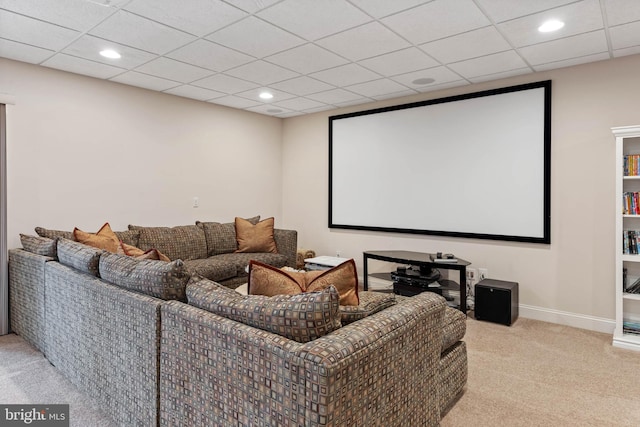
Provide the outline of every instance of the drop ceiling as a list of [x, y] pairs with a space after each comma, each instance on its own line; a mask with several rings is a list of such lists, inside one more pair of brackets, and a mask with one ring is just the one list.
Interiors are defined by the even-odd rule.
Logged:
[[[11, 59], [277, 117], [287, 117], [414, 94], [640, 53], [640, 0], [267, 0], [0, 0], [0, 56]], [[540, 33], [536, 28], [550, 18], [565, 21], [565, 27], [553, 33]], [[117, 60], [101, 57], [98, 52], [109, 47], [123, 55]], [[264, 101], [258, 95], [268, 89], [275, 97]]]

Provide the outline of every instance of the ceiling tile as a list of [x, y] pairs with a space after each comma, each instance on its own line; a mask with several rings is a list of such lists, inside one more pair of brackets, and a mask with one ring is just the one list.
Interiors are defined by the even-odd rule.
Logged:
[[356, 64], [352, 63], [311, 74], [310, 76], [330, 84], [337, 86], [345, 86], [373, 80], [380, 78], [379, 75]]
[[179, 85], [179, 83], [157, 77], [151, 76], [133, 71], [129, 71], [113, 78], [109, 80], [121, 83], [158, 91], [163, 91]]
[[[64, 53], [102, 63], [128, 69], [134, 68], [153, 59], [156, 55], [137, 49], [88, 35], [84, 35], [75, 41], [62, 51]], [[120, 53], [122, 57], [118, 59], [111, 59], [103, 57], [98, 53], [105, 49], [113, 49]]]
[[54, 51], [43, 49], [25, 44], [19, 43], [4, 39], [0, 39], [0, 57], [8, 58], [19, 61], [37, 64], [54, 54]]
[[381, 18], [385, 16], [405, 10], [425, 3], [425, 0], [395, 0], [391, 1], [387, 0], [351, 0], [349, 1], [372, 16], [376, 18]]
[[301, 97], [297, 97], [289, 100], [281, 101], [274, 104], [279, 107], [283, 107], [290, 110], [302, 111], [310, 109], [323, 107], [325, 104], [318, 101], [313, 100]]
[[406, 90], [398, 92], [394, 92], [386, 94], [381, 95], [371, 96], [376, 100], [382, 100], [389, 99], [398, 98], [406, 96], [414, 95], [418, 92], [410, 89], [406, 89]]
[[[293, 99], [295, 96], [285, 92], [281, 91], [275, 90], [271, 87], [259, 87], [244, 92], [236, 93], [236, 95], [249, 99], [261, 104], [269, 104], [284, 100]], [[273, 98], [269, 100], [264, 100], [259, 97], [260, 93], [267, 91], [273, 95]]]
[[406, 49], [382, 55], [358, 62], [365, 67], [382, 75], [391, 76], [395, 75], [437, 66], [440, 64], [415, 47]]
[[615, 57], [619, 57], [637, 54], [640, 54], [640, 46], [636, 46], [634, 47], [616, 50], [613, 51], [613, 56]]
[[110, 78], [124, 72], [125, 70], [115, 67], [63, 54], [57, 54], [40, 64], [47, 67], [54, 68], [74, 73], [105, 79]]
[[610, 36], [613, 49], [621, 49], [640, 45], [640, 20], [635, 22], [616, 26], [609, 29]]
[[184, 85], [169, 89], [164, 92], [169, 93], [175, 95], [194, 99], [203, 101], [218, 98], [226, 95], [226, 94], [219, 92], [197, 87], [192, 86], [188, 85]]
[[212, 71], [190, 65], [185, 63], [162, 57], [160, 57], [137, 68], [136, 71], [163, 78], [184, 83], [188, 83], [192, 81], [200, 79], [213, 73]]
[[307, 97], [318, 101], [330, 104], [336, 104], [346, 102], [351, 102], [364, 99], [368, 101], [370, 100], [352, 92], [347, 91], [342, 89], [334, 89], [329, 91], [321, 92], [309, 95]]
[[[330, 109], [335, 109], [335, 106], [331, 105], [326, 105], [326, 104], [320, 107], [303, 110], [306, 113], [313, 113], [323, 111], [332, 110]], [[278, 116], [281, 117], [283, 116]]]
[[307, 95], [309, 94], [333, 89], [333, 86], [309, 77], [307, 76], [302, 76], [270, 85], [271, 87], [290, 93], [301, 96]]
[[346, 1], [340, 0], [286, 0], [259, 13], [258, 16], [284, 29], [311, 41], [363, 24], [372, 20], [370, 17]]
[[231, 107], [244, 109], [259, 105], [259, 103], [251, 100], [235, 96], [224, 96], [226, 97], [217, 98], [213, 100], [209, 101], [209, 102], [217, 104]]
[[39, 47], [52, 50], [59, 50], [63, 48], [81, 34], [79, 32], [30, 18], [6, 11], [0, 9], [0, 37], [6, 39]]
[[594, 62], [602, 60], [610, 59], [608, 52], [584, 56], [556, 62], [534, 66], [535, 71], [542, 71], [559, 68], [573, 66], [590, 62]]
[[519, 55], [513, 50], [494, 54], [468, 60], [450, 64], [449, 67], [457, 73], [468, 79], [474, 77], [504, 72], [527, 67], [527, 65]]
[[218, 74], [191, 83], [192, 85], [230, 94], [236, 93], [248, 90], [258, 87], [260, 85], [222, 74]]
[[251, 13], [255, 13], [276, 3], [281, 0], [225, 0], [226, 2], [247, 12]]
[[409, 90], [406, 87], [390, 79], [380, 79], [373, 81], [349, 86], [345, 88], [348, 90], [367, 97], [372, 97]]
[[[489, 21], [471, 0], [436, 0], [431, 2], [398, 14], [383, 18], [381, 22], [414, 44], [418, 44], [428, 42], [475, 29], [489, 25]], [[464, 13], [459, 12], [464, 9]]]
[[250, 62], [255, 59], [250, 56], [206, 40], [199, 39], [166, 55], [167, 57], [185, 62], [215, 71], [224, 71]]
[[634, 21], [640, 20], [640, 3], [636, 0], [604, 0], [604, 4], [606, 13], [607, 21], [610, 26], [613, 26]]
[[497, 23], [516, 18], [536, 13], [561, 6], [567, 4], [575, 2], [577, 0], [545, 0], [525, 1], [503, 0], [476, 0], [479, 5], [493, 21]]
[[490, 26], [454, 36], [421, 45], [420, 48], [433, 57], [444, 64], [463, 60], [512, 49], [509, 44], [494, 27]]
[[255, 82], [262, 85], [267, 85], [299, 76], [299, 74], [270, 63], [263, 61], [256, 61], [228, 71], [225, 74], [240, 78], [249, 81]]
[[273, 25], [251, 16], [214, 33], [206, 37], [207, 39], [236, 50], [247, 53], [257, 58], [262, 58], [299, 45], [304, 43], [304, 40], [289, 33]]
[[455, 81], [439, 84], [428, 85], [414, 88], [419, 92], [425, 93], [437, 91], [457, 87], [465, 86], [471, 84], [466, 80], [457, 80]]
[[347, 63], [347, 60], [327, 50], [313, 44], [309, 43], [299, 46], [266, 58], [265, 59], [270, 62], [301, 73], [306, 74], [330, 68]]
[[148, 19], [143, 18], [126, 11], [120, 10], [106, 20], [90, 31], [90, 34], [109, 40], [157, 54], [163, 54], [179, 47], [195, 39], [194, 36], [158, 23]]
[[[603, 28], [602, 16], [598, 0], [582, 0], [582, 1], [547, 11], [527, 16], [498, 24], [499, 29], [514, 47], [522, 47], [592, 31]], [[565, 26], [557, 31], [548, 33], [541, 33], [537, 29], [543, 22], [553, 18], [565, 22]]]
[[523, 68], [517, 69], [485, 75], [474, 77], [468, 79], [473, 83], [477, 83], [481, 82], [497, 80], [524, 74], [531, 73], [531, 67], [525, 67]]
[[282, 107], [271, 105], [260, 105], [248, 108], [247, 110], [261, 114], [272, 115], [274, 116], [283, 114], [292, 113], [293, 111], [286, 109]]
[[521, 48], [519, 50], [524, 59], [532, 65], [537, 65], [590, 55], [608, 51], [607, 43], [605, 34], [603, 30], [575, 36]]
[[409, 43], [377, 22], [373, 22], [333, 35], [318, 41], [318, 44], [342, 56], [355, 61], [379, 55], [408, 47]]
[[[407, 87], [420, 91], [421, 91], [430, 86], [435, 86], [460, 80], [461, 76], [452, 71], [445, 66], [438, 67], [412, 72], [392, 77], [392, 79], [402, 84]], [[424, 79], [429, 78], [434, 79], [434, 82], [426, 85], [416, 84], [412, 82], [417, 79]]]
[[8, 10], [32, 17], [67, 28], [84, 32], [88, 30], [115, 12], [116, 9], [97, 4], [86, 0], [66, 0], [44, 1], [6, 0], [0, 0], [0, 9], [4, 9]]
[[245, 17], [247, 13], [219, 0], [192, 0], [186, 1], [164, 0], [138, 0], [126, 5], [124, 9], [172, 27], [197, 36], [203, 36], [241, 19]]

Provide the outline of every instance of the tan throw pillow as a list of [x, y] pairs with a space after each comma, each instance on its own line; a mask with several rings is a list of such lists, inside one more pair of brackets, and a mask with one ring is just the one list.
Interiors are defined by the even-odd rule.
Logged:
[[263, 295], [270, 296], [320, 291], [333, 285], [340, 295], [340, 305], [349, 306], [355, 306], [359, 305], [357, 272], [354, 260], [351, 259], [337, 266], [325, 271], [295, 272], [288, 272], [254, 260], [250, 261], [249, 268], [248, 291], [249, 295]]
[[347, 306], [355, 306], [359, 305], [358, 288], [358, 282], [355, 261], [351, 259], [337, 266], [323, 272], [315, 278], [308, 280], [305, 289], [306, 292], [310, 292], [319, 291], [333, 285], [337, 290], [340, 296], [340, 305]]
[[171, 261], [168, 257], [156, 249], [154, 248], [144, 251], [134, 246], [123, 243], [125, 242], [120, 242], [118, 254], [130, 256], [139, 259], [157, 260], [169, 262]]
[[262, 295], [269, 296], [298, 294], [304, 292], [305, 286], [305, 273], [291, 272], [286, 272], [270, 265], [251, 260], [249, 264], [248, 289], [248, 294], [253, 295]]
[[276, 244], [274, 238], [274, 218], [269, 218], [259, 222], [254, 225], [242, 218], [236, 217], [235, 221], [236, 237], [239, 248], [234, 252], [247, 252], [278, 253]]
[[97, 233], [91, 233], [85, 232], [77, 228], [74, 228], [73, 233], [74, 239], [79, 242], [96, 248], [105, 250], [112, 253], [117, 253], [120, 243], [118, 238], [111, 228], [108, 222], [99, 229]]

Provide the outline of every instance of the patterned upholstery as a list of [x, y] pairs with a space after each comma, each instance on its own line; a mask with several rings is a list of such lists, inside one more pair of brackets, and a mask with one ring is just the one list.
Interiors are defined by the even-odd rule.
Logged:
[[225, 264], [234, 265], [236, 271], [235, 275], [247, 277], [247, 268], [251, 260], [262, 262], [278, 268], [284, 267], [287, 262], [287, 258], [284, 254], [262, 253], [232, 253], [228, 254], [223, 254], [208, 258], [224, 262]]
[[166, 426], [394, 426], [437, 426], [440, 418], [437, 371], [440, 365], [440, 349], [445, 301], [435, 294], [424, 293], [303, 345], [268, 332], [235, 322], [186, 304], [172, 301], [162, 305], [162, 335], [160, 361], [160, 426]]
[[187, 269], [192, 276], [197, 275], [217, 282], [236, 277], [240, 268], [234, 261], [234, 259], [228, 260], [216, 256], [204, 259], [190, 260], [184, 261], [185, 268]]
[[140, 231], [138, 246], [141, 250], [157, 249], [172, 260], [180, 259], [182, 260], [201, 259], [207, 257], [207, 245], [204, 232], [201, 228], [195, 225], [190, 225], [170, 227], [146, 227], [133, 225], [129, 225], [129, 230]]
[[95, 276], [99, 275], [98, 267], [100, 256], [103, 252], [101, 249], [97, 249], [68, 239], [60, 238], [57, 245], [57, 252], [59, 261], [63, 264], [88, 274]]
[[443, 331], [443, 337], [442, 352], [444, 352], [451, 347], [457, 342], [463, 339], [466, 332], [466, 315], [459, 310], [448, 307], [445, 311], [445, 317]]
[[459, 341], [443, 352], [440, 359], [439, 376], [439, 386], [438, 390], [439, 404], [441, 414], [445, 414], [461, 394], [467, 381], [468, 373], [468, 367], [466, 345], [465, 341]]
[[111, 416], [118, 425], [144, 427], [157, 425], [158, 407], [158, 355], [160, 320], [159, 311], [161, 300], [121, 289], [55, 262], [47, 262], [45, 268], [46, 327], [47, 359], [71, 382], [99, 402], [102, 410]]
[[100, 259], [99, 267], [101, 277], [109, 283], [131, 290], [166, 300], [174, 299], [185, 300], [185, 288], [190, 276], [184, 267], [184, 263], [179, 259], [171, 262], [139, 259], [117, 254], [104, 253]]
[[20, 249], [13, 249], [8, 251], [9, 259], [9, 302], [11, 330], [21, 336], [28, 342], [46, 355], [45, 346], [45, 303], [44, 270], [45, 263], [55, 259], [39, 255]]
[[340, 306], [341, 320], [342, 324], [345, 325], [364, 318], [391, 306], [396, 304], [395, 296], [396, 295], [370, 291], [359, 291], [359, 305], [355, 306]]
[[[59, 238], [63, 238], [71, 240], [74, 240], [73, 231], [68, 231], [54, 230], [48, 229], [41, 227], [35, 227], [36, 234], [39, 236], [48, 238], [53, 239]], [[115, 231], [116, 236], [123, 242], [134, 246], [138, 245], [139, 231], [125, 230], [127, 231]]]
[[128, 245], [135, 246], [137, 247], [139, 243], [139, 238], [140, 232], [137, 230], [127, 230], [125, 231], [115, 231], [116, 235], [120, 241]]
[[278, 334], [298, 342], [308, 342], [325, 335], [341, 327], [339, 309], [339, 296], [337, 291], [332, 285], [323, 291], [294, 295], [281, 295], [270, 297], [259, 295], [242, 295], [217, 283], [204, 279], [199, 278], [191, 280], [187, 288], [187, 295], [189, 304], [241, 323]]
[[24, 249], [29, 252], [44, 256], [55, 258], [57, 257], [57, 247], [56, 240], [44, 237], [20, 234], [21, 243]]
[[[208, 256], [211, 256], [234, 252], [238, 247], [236, 237], [235, 222], [228, 223], [206, 222], [196, 221], [197, 226], [204, 230], [208, 252]], [[250, 217], [245, 219], [254, 225], [258, 223], [260, 219], [260, 216]]]

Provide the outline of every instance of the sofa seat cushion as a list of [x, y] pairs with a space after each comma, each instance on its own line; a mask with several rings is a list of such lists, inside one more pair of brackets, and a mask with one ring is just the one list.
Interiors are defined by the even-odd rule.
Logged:
[[217, 256], [204, 259], [190, 260], [184, 261], [185, 267], [191, 275], [198, 275], [210, 280], [218, 282], [238, 276], [238, 267], [235, 262], [230, 262], [230, 260]]
[[99, 262], [101, 255], [104, 251], [81, 243], [62, 238], [57, 241], [57, 254], [59, 262], [62, 264], [93, 276], [99, 276]]
[[258, 295], [242, 295], [235, 291], [217, 283], [194, 276], [187, 287], [187, 296], [189, 304], [235, 321], [280, 335], [298, 342], [305, 343], [325, 335], [341, 327], [339, 308], [339, 295], [336, 289], [332, 286], [317, 292], [306, 293], [295, 295], [282, 295], [270, 297]]
[[341, 305], [340, 308], [342, 325], [345, 325], [364, 318], [389, 307], [396, 304], [395, 294], [389, 293], [384, 293], [369, 291], [361, 291], [359, 294], [359, 305]]
[[100, 260], [99, 266], [101, 277], [106, 281], [120, 287], [152, 296], [165, 300], [185, 300], [185, 288], [190, 276], [184, 266], [184, 262], [178, 259], [170, 262], [151, 260], [142, 260], [119, 254], [104, 253]]
[[250, 261], [253, 260], [279, 268], [284, 267], [287, 262], [287, 258], [285, 254], [271, 253], [230, 253], [228, 254], [222, 254], [209, 258], [211, 259], [222, 260], [226, 263], [235, 265], [236, 269], [236, 276], [247, 276], [247, 269]]
[[462, 340], [466, 332], [466, 315], [459, 310], [449, 307], [445, 308], [445, 314], [443, 332], [442, 352], [444, 352], [460, 340]]
[[152, 249], [156, 249], [164, 254], [172, 260], [182, 259], [183, 261], [195, 259], [202, 259], [207, 258], [207, 249], [205, 235], [203, 229], [195, 225], [190, 225], [170, 227], [149, 227], [129, 225], [129, 230], [138, 230], [140, 234], [137, 247], [145, 251]]

